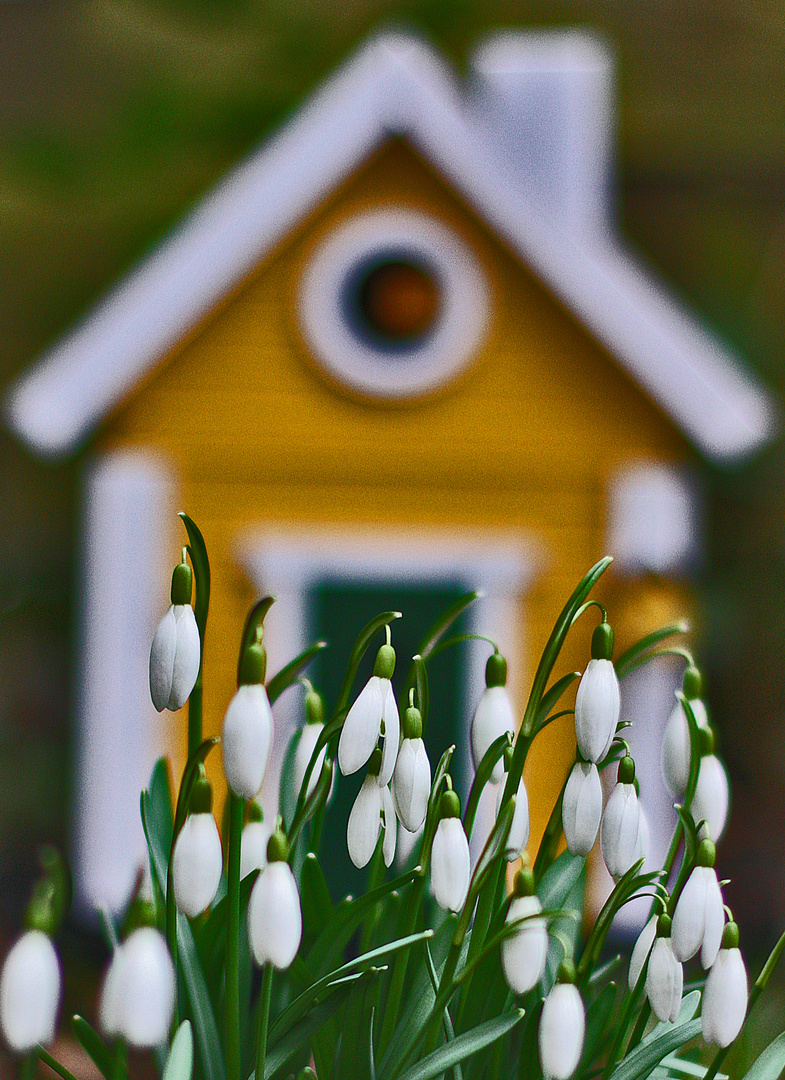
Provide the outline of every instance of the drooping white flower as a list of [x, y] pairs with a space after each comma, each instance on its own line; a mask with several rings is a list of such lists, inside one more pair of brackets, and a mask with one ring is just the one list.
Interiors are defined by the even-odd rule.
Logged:
[[167, 1037], [175, 1000], [175, 973], [165, 940], [156, 929], [146, 926], [134, 930], [125, 941], [115, 949], [104, 982], [99, 1008], [99, 1019], [105, 1035], [121, 1035], [134, 1047], [141, 1049], [160, 1045]]
[[628, 974], [628, 986], [630, 991], [634, 990], [642, 973], [644, 966], [654, 944], [657, 928], [658, 916], [655, 914], [650, 918], [641, 931], [637, 939], [631, 955]]
[[612, 877], [618, 881], [632, 865], [647, 854], [646, 847], [648, 828], [643, 816], [634, 782], [634, 764], [628, 754], [619, 763], [618, 781], [611, 794], [603, 814], [600, 833], [602, 854], [608, 870]]
[[698, 849], [697, 864], [692, 871], [677, 902], [673, 918], [672, 939], [674, 953], [680, 962], [686, 962], [700, 950], [702, 966], [707, 969], [713, 965], [720, 948], [725, 920], [722, 895], [714, 866], [714, 844], [709, 840], [703, 840]]
[[576, 697], [575, 712], [575, 724], [577, 745], [582, 757], [589, 761], [600, 762], [608, 753], [617, 727], [620, 711], [620, 698], [618, 681], [613, 664], [609, 659], [591, 659], [581, 679]]
[[39, 1044], [47, 1045], [54, 1039], [61, 988], [60, 967], [56, 952], [49, 936], [38, 928], [26, 932], [18, 939], [6, 957], [0, 976], [0, 1024], [6, 1042], [17, 1053], [27, 1052]]
[[[486, 687], [475, 712], [471, 727], [471, 742], [473, 762], [476, 770], [490, 746], [502, 735], [506, 733], [514, 735], [516, 729], [514, 712], [506, 689], [507, 667], [506, 660], [498, 653], [493, 653], [486, 664]], [[489, 782], [498, 785], [504, 774], [503, 760], [500, 758], [495, 765]]]
[[[661, 1022], [675, 1022], [681, 1006], [683, 986], [683, 971], [681, 963], [675, 958], [669, 933], [657, 937], [649, 957], [646, 981], [646, 993], [653, 1012]], [[670, 919], [665, 916], [660, 918], [660, 929], [667, 918], [667, 930], [670, 926]]]
[[[520, 779], [516, 795], [516, 803], [505, 849], [505, 857], [509, 862], [518, 859], [528, 843], [530, 824], [528, 797], [524, 782]], [[505, 784], [500, 784], [498, 790], [496, 801], [496, 815], [497, 819], [502, 806]]]
[[590, 852], [595, 843], [602, 816], [602, 788], [598, 770], [594, 763], [578, 760], [573, 767], [565, 788], [562, 809], [562, 820], [565, 838], [569, 850], [573, 855], [586, 856]]
[[350, 857], [355, 866], [362, 869], [370, 860], [378, 842], [380, 831], [384, 829], [383, 846], [383, 856], [386, 866], [390, 866], [394, 858], [397, 835], [397, 825], [393, 800], [388, 785], [380, 783], [380, 776], [373, 771], [380, 766], [381, 753], [377, 752], [372, 757], [367, 775], [354, 802], [347, 825], [347, 845]]
[[176, 840], [173, 855], [173, 881], [177, 908], [189, 917], [194, 918], [207, 908], [215, 897], [221, 880], [223, 861], [221, 842], [215, 820], [211, 811], [212, 795], [207, 779], [196, 781], [194, 793], [191, 798], [191, 810]]
[[557, 982], [546, 997], [541, 1014], [538, 1035], [540, 1061], [545, 1080], [568, 1080], [576, 1070], [582, 1053], [585, 1030], [585, 1013], [583, 1003], [577, 988], [572, 982]]
[[159, 712], [165, 709], [176, 711], [184, 705], [192, 691], [198, 676], [201, 658], [199, 632], [194, 613], [190, 603], [192, 576], [191, 568], [184, 562], [175, 567], [172, 578], [171, 595], [172, 603], [160, 623], [155, 633], [150, 651], [149, 672], [150, 689], [153, 704]]
[[393, 777], [392, 791], [396, 812], [401, 823], [409, 832], [416, 833], [425, 820], [431, 786], [431, 768], [422, 737], [422, 722], [419, 710], [411, 705], [406, 711], [403, 723], [403, 739], [400, 746]]
[[241, 841], [240, 875], [241, 880], [250, 873], [267, 865], [267, 846], [273, 829], [264, 821], [261, 808], [257, 802], [253, 801], [249, 805], [249, 819], [242, 830]]
[[460, 803], [454, 791], [445, 791], [442, 796], [441, 810], [442, 816], [437, 827], [432, 846], [430, 863], [432, 892], [436, 901], [442, 909], [456, 912], [460, 911], [467, 897], [471, 873], [468, 841], [460, 817]]
[[[508, 985], [516, 993], [525, 994], [538, 983], [544, 971], [547, 957], [548, 937], [545, 919], [538, 917], [542, 910], [541, 903], [535, 894], [517, 896], [513, 897], [505, 922], [511, 924], [522, 918], [526, 919], [513, 934], [503, 939], [501, 946], [501, 958], [504, 975]], [[530, 884], [533, 889], [533, 877]]]
[[[222, 737], [223, 764], [228, 784], [235, 795], [246, 800], [253, 799], [261, 789], [272, 743], [274, 723], [267, 692], [263, 682], [264, 650], [259, 646], [250, 646], [245, 653], [254, 656], [244, 664], [248, 680], [241, 683], [230, 703], [224, 718]], [[252, 681], [251, 676], [261, 675]]]
[[706, 821], [711, 839], [717, 842], [722, 836], [728, 819], [729, 801], [729, 783], [724, 767], [718, 758], [713, 754], [707, 754], [701, 758], [695, 792], [690, 808], [691, 813], [695, 822]]
[[[688, 786], [691, 752], [691, 744], [688, 720], [681, 702], [677, 702], [666, 725], [661, 746], [661, 768], [667, 787], [675, 799], [682, 800]], [[689, 702], [700, 730], [709, 730], [709, 723], [705, 705], [699, 697], [693, 697]]]
[[395, 652], [391, 645], [382, 645], [377, 655], [373, 674], [361, 691], [347, 714], [340, 735], [338, 747], [338, 762], [342, 774], [349, 775], [359, 770], [370, 758], [382, 734], [383, 738], [382, 762], [379, 774], [381, 784], [388, 784], [392, 777], [399, 748], [400, 734], [400, 720], [391, 681], [395, 665]]
[[747, 1011], [748, 997], [747, 972], [738, 945], [738, 927], [731, 920], [724, 929], [722, 946], [706, 980], [702, 1005], [702, 1031], [705, 1042], [715, 1044], [722, 1048], [729, 1046], [741, 1031]]
[[296, 956], [302, 936], [302, 918], [299, 895], [296, 882], [286, 859], [286, 842], [281, 833], [273, 833], [268, 850], [268, 864], [260, 873], [251, 892], [248, 909], [248, 925], [250, 946], [255, 961], [260, 967], [268, 962], [280, 970], [288, 968]]

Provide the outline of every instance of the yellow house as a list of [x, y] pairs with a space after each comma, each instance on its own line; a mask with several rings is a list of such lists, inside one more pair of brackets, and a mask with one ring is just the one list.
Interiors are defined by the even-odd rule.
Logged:
[[[121, 903], [140, 852], [136, 800], [169, 719], [152, 714], [146, 680], [147, 652], [181, 542], [173, 512], [186, 507], [205, 534], [213, 565], [211, 622], [205, 648], [205, 730], [216, 733], [232, 690], [240, 628], [250, 602], [263, 591], [277, 594], [266, 636], [273, 671], [324, 629], [314, 614], [319, 589], [485, 590], [470, 627], [496, 636], [509, 658], [514, 692], [520, 696], [562, 601], [585, 570], [608, 549], [618, 551], [622, 569], [666, 578], [692, 555], [695, 539], [691, 482], [703, 459], [721, 463], [747, 456], [771, 436], [773, 405], [723, 346], [694, 321], [625, 249], [614, 230], [610, 192], [613, 151], [612, 67], [606, 51], [586, 34], [499, 34], [480, 45], [465, 86], [423, 42], [395, 35], [376, 37], [351, 59], [280, 131], [206, 197], [181, 226], [14, 388], [8, 405], [12, 426], [34, 451], [55, 458], [88, 449], [84, 485], [84, 591], [79, 710], [81, 798], [76, 829], [78, 886], [88, 902]], [[533, 836], [542, 829], [545, 801], [573, 753], [568, 727], [552, 726], [531, 766]], [[460, 724], [470, 715], [488, 647], [467, 650]], [[301, 699], [293, 689], [277, 705], [279, 765], [284, 734], [300, 721]], [[265, 799], [274, 804], [275, 763]], [[583, 662], [575, 647], [564, 664]]]

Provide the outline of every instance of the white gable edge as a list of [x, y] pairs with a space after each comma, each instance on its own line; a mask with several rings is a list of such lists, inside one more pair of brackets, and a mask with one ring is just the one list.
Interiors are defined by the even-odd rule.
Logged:
[[745, 456], [772, 437], [777, 423], [773, 399], [739, 367], [738, 359], [695, 321], [611, 238], [577, 244], [529, 211], [501, 177], [475, 126], [471, 125], [452, 79], [436, 55], [417, 40], [386, 34], [370, 42], [316, 94], [277, 135], [214, 189], [165, 242], [98, 305], [91, 315], [64, 338], [13, 388], [5, 404], [11, 427], [34, 449], [47, 457], [73, 453], [121, 398], [312, 210], [391, 133], [406, 136], [552, 290], [707, 457], [724, 462]]

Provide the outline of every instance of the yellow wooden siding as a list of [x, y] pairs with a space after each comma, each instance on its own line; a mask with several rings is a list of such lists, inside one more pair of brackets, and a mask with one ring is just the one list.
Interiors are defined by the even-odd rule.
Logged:
[[[659, 411], [551, 295], [420, 158], [397, 139], [383, 147], [290, 236], [109, 419], [98, 440], [99, 448], [149, 446], [171, 458], [182, 479], [182, 502], [203, 529], [214, 563], [212, 613], [206, 651], [205, 730], [216, 732], [233, 686], [238, 639], [252, 591], [233, 559], [233, 544], [242, 530], [266, 523], [349, 524], [516, 529], [536, 542], [544, 556], [543, 574], [525, 603], [527, 656], [537, 656], [562, 603], [586, 568], [602, 554], [607, 476], [628, 460], [684, 460], [691, 456], [685, 441]], [[347, 217], [376, 206], [408, 207], [429, 213], [450, 225], [475, 252], [491, 282], [493, 317], [488, 337], [473, 365], [447, 388], [427, 398], [390, 404], [362, 401], [322, 374], [301, 337], [296, 316], [296, 296], [303, 266], [321, 239]], [[534, 838], [544, 825], [544, 798], [552, 792], [572, 752], [566, 726], [549, 731], [531, 765]], [[563, 659], [562, 670], [582, 663], [589, 625]]]

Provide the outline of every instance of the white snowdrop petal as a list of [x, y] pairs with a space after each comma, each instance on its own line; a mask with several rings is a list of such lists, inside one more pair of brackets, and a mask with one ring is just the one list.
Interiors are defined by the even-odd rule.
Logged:
[[642, 845], [639, 801], [633, 784], [617, 784], [609, 799], [602, 818], [600, 833], [602, 853], [608, 870], [614, 880], [619, 880], [640, 856], [638, 852]]
[[[299, 796], [304, 780], [306, 771], [316, 746], [319, 737], [324, 726], [321, 722], [304, 725], [300, 732], [295, 752], [293, 771], [293, 783], [295, 796]], [[320, 776], [326, 753], [326, 745], [321, 750], [316, 760], [310, 777], [306, 794], [306, 798], [311, 795], [317, 784]]]
[[356, 867], [362, 868], [370, 861], [377, 844], [381, 827], [382, 793], [377, 777], [368, 775], [365, 779], [356, 798], [349, 816], [347, 827], [347, 846], [351, 860]]
[[173, 711], [182, 708], [192, 692], [198, 675], [200, 663], [200, 638], [194, 612], [190, 604], [173, 606], [173, 610], [176, 622], [176, 647], [172, 672], [172, 683], [167, 708]]
[[534, 916], [522, 924], [516, 932], [502, 941], [501, 948], [501, 960], [505, 978], [511, 989], [518, 994], [525, 994], [538, 983], [544, 971], [547, 956], [548, 938], [545, 920], [536, 917], [542, 910], [540, 902], [536, 896], [515, 897], [511, 903], [506, 920], [508, 924], [528, 916]]
[[223, 723], [222, 744], [224, 769], [228, 783], [234, 794], [247, 800], [255, 797], [261, 788], [273, 738], [273, 718], [265, 687], [261, 684], [249, 684], [240, 686], [229, 704]]
[[99, 1025], [104, 1034], [111, 1037], [120, 1034], [122, 1021], [121, 1008], [121, 991], [123, 984], [122, 972], [123, 958], [123, 946], [119, 945], [114, 951], [105, 975], [100, 996], [98, 1013]]
[[382, 850], [385, 866], [389, 867], [392, 863], [395, 855], [397, 836], [397, 822], [393, 800], [389, 787], [386, 785], [381, 788], [381, 799], [384, 833]]
[[729, 806], [729, 786], [726, 772], [720, 760], [714, 755], [705, 755], [701, 761], [696, 788], [690, 811], [695, 822], [706, 821], [711, 839], [716, 842], [721, 838], [727, 822]]
[[387, 786], [392, 778], [399, 750], [400, 738], [400, 721], [397, 705], [391, 683], [389, 679], [381, 679], [382, 703], [382, 725], [384, 732], [382, 751], [382, 760], [379, 775], [379, 783]]
[[708, 881], [707, 875], [714, 875], [713, 871], [706, 867], [696, 866], [690, 875], [680, 896], [674, 913], [671, 934], [672, 947], [678, 960], [683, 963], [693, 957], [701, 947], [704, 935], [706, 894]]
[[272, 965], [280, 970], [290, 966], [299, 948], [302, 932], [302, 919], [299, 895], [294, 877], [287, 862], [278, 861], [269, 864], [259, 875], [251, 893], [248, 910], [249, 939], [255, 962], [260, 966], [269, 961]]
[[644, 926], [637, 939], [631, 955], [628, 976], [628, 987], [631, 991], [635, 988], [643, 970], [646, 960], [650, 953], [655, 939], [658, 919], [658, 915], [654, 914]]
[[21, 936], [7, 955], [0, 977], [0, 1025], [7, 1043], [17, 1054], [29, 1051], [40, 1043], [46, 1045], [53, 1041], [60, 998], [61, 975], [57, 954], [49, 937], [40, 930], [30, 930]]
[[338, 760], [342, 775], [351, 775], [367, 763], [377, 744], [381, 728], [383, 705], [381, 679], [377, 676], [372, 676], [365, 685], [348, 712], [341, 731], [338, 748]]
[[672, 1022], [678, 1014], [681, 1001], [683, 984], [683, 974], [681, 965], [674, 956], [669, 938], [660, 937], [655, 941], [649, 960], [646, 982], [646, 993], [653, 1011], [661, 1022]]
[[171, 605], [158, 625], [151, 645], [149, 665], [149, 677], [151, 697], [156, 710], [160, 712], [167, 708], [172, 689], [172, 680], [177, 642], [177, 626], [174, 609]]
[[568, 1080], [578, 1066], [583, 1047], [585, 1028], [585, 1016], [583, 1004], [578, 991], [574, 984], [559, 984], [554, 986], [544, 1003], [539, 1025], [538, 1038], [541, 1064], [545, 1080]]
[[272, 831], [265, 821], [251, 821], [246, 824], [242, 831], [241, 844], [241, 863], [240, 874], [241, 880], [250, 873], [267, 865], [267, 847]]
[[575, 715], [576, 740], [582, 757], [595, 763], [600, 761], [607, 753], [615, 733], [620, 711], [620, 697], [618, 680], [612, 662], [605, 659], [591, 659], [581, 679], [576, 696]]
[[739, 948], [721, 949], [707, 977], [702, 1004], [702, 1029], [704, 1040], [723, 1048], [729, 1045], [738, 1035], [744, 1022], [748, 1003], [748, 993], [746, 969]]
[[[513, 861], [519, 857], [525, 848], [529, 837], [530, 823], [528, 797], [523, 780], [520, 780], [516, 794], [516, 803], [507, 843], [505, 856], [508, 861]], [[496, 817], [498, 817], [503, 802], [504, 784], [500, 784], [496, 800]]]
[[392, 788], [396, 811], [403, 826], [410, 832], [417, 832], [425, 819], [431, 785], [431, 769], [423, 739], [404, 739], [401, 744], [396, 763]]
[[574, 765], [567, 783], [563, 800], [562, 815], [565, 838], [569, 851], [575, 855], [586, 856], [594, 845], [600, 826], [602, 814], [602, 788], [598, 770], [594, 763], [578, 761]]
[[706, 971], [713, 965], [720, 950], [725, 922], [725, 914], [721, 890], [715, 871], [711, 869], [706, 880], [704, 928], [701, 950], [701, 964]]
[[173, 879], [177, 908], [189, 917], [194, 918], [206, 909], [215, 897], [222, 875], [223, 860], [220, 836], [212, 813], [196, 813], [188, 816], [175, 844], [173, 859]]
[[[471, 743], [474, 766], [476, 771], [485, 754], [495, 740], [506, 732], [514, 734], [516, 729], [515, 718], [507, 690], [504, 686], [493, 686], [485, 689], [473, 717], [471, 732]], [[500, 782], [504, 774], [503, 762], [501, 758], [494, 767], [490, 782], [496, 784]]]
[[134, 931], [122, 946], [122, 959], [118, 992], [118, 1031], [135, 1048], [153, 1047], [164, 1042], [168, 1034], [175, 998], [175, 973], [166, 943], [162, 935], [152, 927], [143, 927]]
[[[661, 747], [661, 768], [667, 786], [674, 798], [681, 800], [686, 792], [689, 775], [691, 749], [688, 722], [683, 707], [679, 701], [672, 711], [666, 726]], [[699, 699], [692, 699], [690, 704], [699, 727], [708, 728], [708, 719], [704, 703]]]
[[460, 911], [466, 899], [470, 880], [470, 859], [468, 842], [460, 819], [456, 817], [442, 818], [438, 825], [434, 838], [431, 855], [431, 886], [434, 897], [439, 905], [445, 910], [456, 912]]

